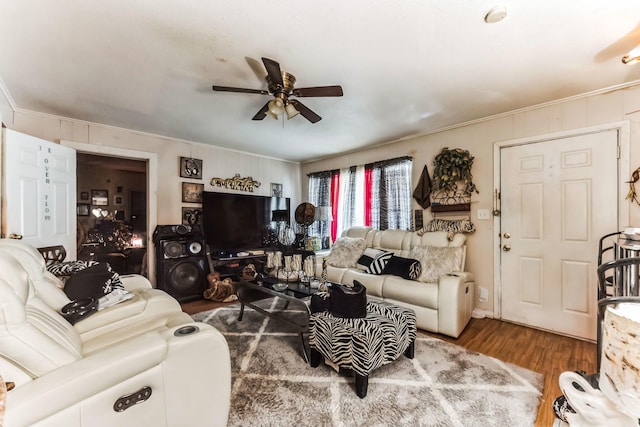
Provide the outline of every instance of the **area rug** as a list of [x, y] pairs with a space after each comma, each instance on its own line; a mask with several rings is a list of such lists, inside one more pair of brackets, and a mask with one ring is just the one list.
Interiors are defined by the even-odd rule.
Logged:
[[[370, 376], [367, 396], [361, 399], [356, 396], [354, 378], [337, 372], [325, 363], [314, 369], [304, 362], [298, 333], [284, 323], [247, 308], [242, 321], [238, 321], [239, 304], [195, 314], [194, 320], [211, 324], [225, 335], [230, 348], [232, 372], [232, 388], [229, 426], [465, 426], [534, 426], [543, 383], [542, 375], [419, 333], [416, 342], [414, 360], [403, 357], [374, 371]], [[275, 298], [262, 301], [266, 310], [282, 310], [284, 301]], [[303, 319], [304, 313], [289, 311], [291, 316]]]

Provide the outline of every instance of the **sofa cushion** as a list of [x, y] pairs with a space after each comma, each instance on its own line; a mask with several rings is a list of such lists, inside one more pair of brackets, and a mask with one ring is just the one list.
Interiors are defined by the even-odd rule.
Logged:
[[456, 271], [460, 271], [463, 254], [463, 248], [459, 247], [445, 247], [423, 246], [414, 246], [411, 250], [411, 256], [421, 261], [422, 265], [422, 272], [418, 280], [426, 283], [437, 282], [440, 276]]
[[326, 259], [328, 264], [337, 267], [356, 267], [358, 260], [363, 254], [366, 248], [366, 243], [365, 239], [361, 238], [340, 237], [336, 241]]
[[369, 274], [374, 274], [378, 275], [382, 273], [389, 259], [393, 256], [392, 252], [371, 248], [367, 248], [357, 262], [357, 269]]
[[409, 281], [396, 276], [383, 276], [386, 277], [383, 288], [383, 298], [411, 304], [411, 305], [436, 310], [438, 309], [439, 293], [438, 283], [425, 283], [417, 281]]
[[396, 256], [392, 256], [387, 263], [383, 272], [383, 274], [387, 274], [401, 277], [407, 280], [416, 280], [420, 277], [422, 269], [421, 262], [415, 259]]

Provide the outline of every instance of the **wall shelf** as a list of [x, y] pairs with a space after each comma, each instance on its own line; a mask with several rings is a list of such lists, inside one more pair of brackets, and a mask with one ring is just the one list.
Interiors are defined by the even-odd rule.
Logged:
[[433, 213], [452, 212], [468, 212], [471, 210], [470, 203], [458, 203], [454, 204], [431, 204], [431, 210]]

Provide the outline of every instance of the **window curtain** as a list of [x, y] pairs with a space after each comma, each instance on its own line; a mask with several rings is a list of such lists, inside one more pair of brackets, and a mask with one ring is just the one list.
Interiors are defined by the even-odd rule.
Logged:
[[365, 192], [365, 169], [363, 165], [360, 166], [354, 166], [340, 170], [339, 183], [339, 192], [336, 237], [340, 236], [343, 230], [347, 229], [353, 226], [363, 226], [365, 223], [365, 199], [363, 195]]
[[310, 235], [318, 235], [324, 240], [328, 235], [333, 243], [344, 230], [353, 226], [363, 225], [379, 229], [412, 229], [412, 215], [411, 206], [412, 200], [411, 187], [412, 158], [404, 157], [344, 169], [314, 173], [309, 175], [309, 201], [317, 207], [330, 207], [331, 212], [329, 225], [323, 221], [316, 221], [310, 228]]
[[370, 226], [381, 230], [388, 229], [412, 229], [411, 194], [411, 178], [412, 162], [411, 158], [399, 158], [366, 165], [366, 169], [370, 170], [371, 182], [371, 199], [369, 203], [371, 207], [370, 214]]
[[[313, 204], [316, 208], [323, 207], [327, 207], [331, 206], [331, 189], [333, 172], [331, 171], [322, 172], [309, 174], [309, 202]], [[316, 220], [309, 228], [308, 233], [312, 236], [320, 236], [323, 242], [330, 234], [330, 232], [327, 221], [322, 221]]]

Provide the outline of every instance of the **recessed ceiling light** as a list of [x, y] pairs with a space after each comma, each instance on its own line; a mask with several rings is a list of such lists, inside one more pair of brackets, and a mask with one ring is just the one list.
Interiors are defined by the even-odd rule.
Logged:
[[504, 19], [507, 14], [507, 10], [505, 6], [495, 6], [487, 12], [484, 18], [486, 23], [496, 23]]

